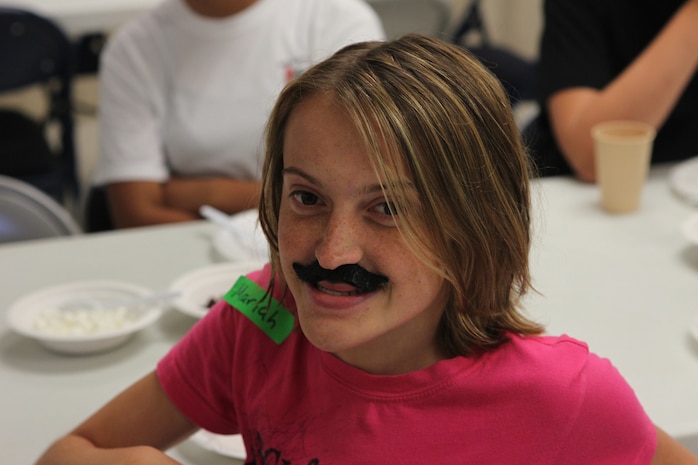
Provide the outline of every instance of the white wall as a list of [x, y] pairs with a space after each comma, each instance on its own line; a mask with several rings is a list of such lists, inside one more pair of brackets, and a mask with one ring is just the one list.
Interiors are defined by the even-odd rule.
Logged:
[[[446, 36], [450, 36], [463, 18], [472, 0], [367, 0], [380, 16], [389, 38], [395, 38], [409, 32], [432, 34], [441, 30]], [[506, 46], [528, 58], [537, 57], [538, 41], [542, 26], [542, 0], [481, 0], [482, 15], [491, 39], [496, 44]], [[433, 7], [440, 2], [447, 7], [441, 11]], [[452, 10], [449, 25], [447, 16], [449, 5]]]
[[[492, 41], [498, 44], [509, 47], [514, 50], [529, 58], [537, 57], [538, 43], [543, 24], [542, 11], [543, 0], [481, 0], [482, 14]], [[448, 0], [454, 9], [453, 22], [458, 23], [465, 13], [466, 9], [470, 4], [470, 0]]]

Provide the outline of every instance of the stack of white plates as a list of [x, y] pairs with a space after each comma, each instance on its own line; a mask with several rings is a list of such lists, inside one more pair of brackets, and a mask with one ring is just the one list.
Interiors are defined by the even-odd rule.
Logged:
[[173, 307], [183, 313], [196, 318], [201, 318], [206, 315], [210, 307], [221, 298], [235, 283], [239, 277], [261, 268], [264, 263], [257, 261], [247, 261], [243, 262], [228, 262], [206, 266], [190, 271], [176, 279], [170, 284], [170, 289], [179, 291], [180, 295], [170, 303]]

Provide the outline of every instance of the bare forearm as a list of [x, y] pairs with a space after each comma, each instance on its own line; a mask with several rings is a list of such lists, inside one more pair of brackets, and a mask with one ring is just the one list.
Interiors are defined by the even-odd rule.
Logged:
[[115, 227], [120, 228], [126, 228], [197, 220], [199, 215], [167, 206], [164, 201], [164, 189], [162, 184], [149, 181], [135, 181], [133, 182], [120, 182], [107, 185], [109, 208]]
[[197, 215], [201, 205], [210, 205], [220, 210], [231, 214], [252, 208], [256, 208], [258, 202], [260, 185], [259, 181], [245, 180], [240, 180], [218, 177], [216, 178], [172, 178], [165, 184], [165, 202], [168, 206]]
[[161, 451], [151, 447], [143, 446], [109, 449], [99, 449], [85, 439], [77, 436], [67, 436], [53, 444], [39, 459], [35, 465], [105, 465], [113, 464], [148, 465], [182, 465]]
[[657, 448], [651, 465], [698, 465], [698, 458], [677, 441], [669, 436], [669, 435], [659, 428], [657, 428]]
[[683, 92], [698, 68], [698, 0], [689, 0], [677, 12], [656, 38], [626, 70], [601, 91], [585, 88], [569, 89], [558, 93], [549, 100], [549, 107], [555, 133], [561, 149], [581, 179], [588, 181], [595, 181], [595, 168], [593, 160], [593, 144], [590, 134], [591, 127], [598, 122], [616, 119], [629, 119], [645, 121], [657, 128], [661, 127], [681, 97]]
[[107, 189], [112, 217], [117, 228], [124, 228], [168, 223], [192, 221], [200, 218], [198, 211], [201, 206], [207, 204], [215, 207], [230, 214], [256, 207], [259, 195], [259, 182], [226, 178], [172, 178], [163, 183], [147, 181], [120, 182], [109, 185]]
[[172, 403], [162, 389], [155, 372], [149, 373], [118, 395], [70, 433], [54, 443], [36, 463], [36, 465], [99, 465], [103, 464], [156, 465], [174, 465], [178, 463], [161, 452], [182, 440], [198, 429]]
[[698, 68], [698, 0], [689, 0], [678, 12], [646, 50], [616, 79], [602, 91], [596, 110], [596, 119], [631, 118], [644, 121], [658, 128], [662, 125], [679, 100], [683, 92]]

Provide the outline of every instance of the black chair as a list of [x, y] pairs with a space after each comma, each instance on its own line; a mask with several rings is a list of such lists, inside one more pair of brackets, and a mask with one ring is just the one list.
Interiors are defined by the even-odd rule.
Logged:
[[[37, 85], [46, 92], [48, 113], [37, 121], [15, 111], [2, 111], [1, 120], [5, 122], [0, 128], [0, 173], [18, 178], [35, 186], [48, 194], [60, 203], [65, 203], [68, 198], [79, 200], [80, 190], [77, 173], [74, 132], [72, 89], [75, 57], [75, 48], [64, 32], [51, 20], [31, 12], [14, 8], [0, 7], [0, 92], [10, 92]], [[58, 125], [60, 137], [60, 147], [53, 149], [46, 142], [46, 128], [54, 124]], [[46, 149], [50, 152], [47, 160]]]
[[470, 51], [499, 78], [506, 90], [512, 105], [522, 100], [531, 100], [535, 98], [535, 82], [537, 65], [534, 61], [528, 60], [505, 47], [492, 44], [483, 18], [480, 0], [472, 0], [463, 17], [454, 31], [450, 41], [466, 48]]
[[111, 209], [108, 202], [107, 192], [105, 186], [91, 186], [87, 192], [85, 198], [84, 219], [85, 229], [88, 233], [108, 231], [116, 229], [111, 216]]

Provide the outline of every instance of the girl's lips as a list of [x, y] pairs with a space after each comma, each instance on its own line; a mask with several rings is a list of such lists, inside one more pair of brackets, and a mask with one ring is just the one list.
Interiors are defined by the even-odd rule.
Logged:
[[325, 281], [321, 281], [316, 284], [316, 288], [322, 292], [326, 292], [335, 295], [354, 295], [358, 293], [358, 289], [354, 286], [350, 284], [346, 283], [336, 283]]
[[376, 291], [370, 292], [359, 293], [355, 287], [345, 283], [337, 283], [321, 282], [316, 286], [306, 283], [305, 285], [309, 292], [310, 303], [315, 306], [322, 308], [336, 310], [346, 310], [356, 306], [364, 302], [373, 296]]

